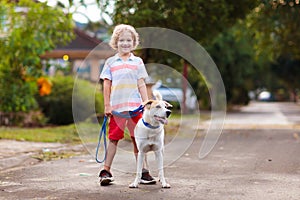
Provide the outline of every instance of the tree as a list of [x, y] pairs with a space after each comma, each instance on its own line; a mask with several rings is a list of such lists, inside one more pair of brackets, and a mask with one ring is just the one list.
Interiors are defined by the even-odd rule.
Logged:
[[[75, 20], [79, 19], [81, 23], [87, 23], [89, 27], [88, 26], [87, 30], [90, 30], [100, 26], [101, 27], [110, 25], [111, 21], [109, 17], [108, 16], [112, 9], [112, 2], [114, 1], [108, 0], [92, 0], [94, 1], [88, 0], [54, 0], [50, 1], [48, 0], [52, 5], [64, 9], [64, 11], [68, 13], [72, 13]], [[96, 7], [98, 8], [99, 12], [97, 13], [93, 12], [92, 15], [89, 15], [90, 9], [94, 11]], [[95, 21], [94, 17], [95, 17], [100, 20]], [[94, 19], [91, 19], [92, 16]], [[86, 22], [82, 22], [82, 20], [84, 21]], [[76, 18], [79, 17], [81, 18]]]
[[214, 38], [214, 36], [236, 23], [236, 19], [244, 18], [248, 12], [250, 12], [257, 5], [257, 1], [250, 0], [240, 1], [226, 0], [216, 1], [198, 0], [192, 1], [172, 0], [174, 1], [166, 0], [142, 1], [122, 0], [124, 1], [117, 1], [115, 5], [115, 12], [113, 16], [113, 20], [115, 24], [122, 23], [128, 23], [138, 27], [146, 27], [151, 26], [169, 28], [178, 31], [187, 35], [199, 42], [203, 44], [209, 43], [210, 39]]
[[281, 84], [282, 85], [277, 87], [287, 88], [290, 92], [295, 94], [296, 89], [300, 87], [297, 83], [300, 77], [299, 65], [300, 55], [300, 35], [299, 31], [300, 27], [300, 23], [298, 19], [300, 15], [300, 6], [299, 1], [289, 0], [265, 0], [248, 16], [248, 29], [252, 32], [255, 37], [256, 43], [255, 47], [257, 56], [264, 57], [268, 64], [270, 71], [277, 78], [273, 78], [272, 85], [276, 84], [277, 85]]
[[0, 75], [0, 111], [9, 113], [14, 112], [25, 112], [38, 107], [33, 95], [37, 92], [36, 79], [42, 75], [42, 68], [41, 61], [39, 56], [44, 53], [53, 49], [59, 44], [64, 44], [70, 41], [73, 35], [73, 23], [71, 14], [64, 14], [62, 10], [48, 6], [44, 3], [39, 3], [29, 0], [21, 0], [16, 3], [13, 1], [0, 0], [1, 5], [0, 14]]
[[251, 34], [245, 31], [245, 24], [241, 21], [230, 29], [218, 35], [214, 40], [212, 44], [208, 48], [209, 52], [219, 69], [226, 88], [226, 92], [227, 102], [232, 105], [237, 104], [246, 104], [249, 102], [248, 91], [255, 89], [258, 85], [257, 84], [261, 78], [266, 78], [265, 76], [261, 77], [261, 74], [264, 74], [264, 67], [260, 63], [255, 57], [255, 51], [253, 47], [253, 42]]
[[300, 88], [299, 77], [300, 79], [300, 59], [296, 60], [290, 57], [284, 56], [280, 56], [277, 60], [276, 62], [272, 63], [272, 71], [275, 75], [277, 80], [281, 80], [283, 84], [283, 86], [287, 88], [289, 93], [290, 93], [290, 100], [297, 102], [297, 95], [298, 89], [296, 88]]
[[261, 3], [249, 17], [249, 26], [255, 34], [257, 42], [257, 52], [260, 53], [267, 51], [269, 55], [269, 59], [274, 61], [281, 56], [287, 56], [292, 57], [296, 59], [300, 59], [300, 31], [299, 33], [300, 25], [300, 21], [296, 19], [298, 19], [300, 15], [300, 6], [299, 1], [289, 0], [266, 0]]
[[[216, 36], [228, 29], [235, 24], [237, 20], [243, 18], [254, 8], [258, 5], [258, 1], [248, 0], [243, 1], [223, 0], [220, 1], [206, 0], [184, 1], [180, 0], [164, 0], [142, 1], [138, 0], [134, 1], [130, 0], [124, 0], [115, 2], [115, 11], [113, 17], [114, 24], [127, 23], [137, 27], [152, 27], [150, 26], [169, 28], [185, 34], [189, 36], [201, 44], [205, 47], [208, 47]], [[182, 72], [189, 72], [188, 78], [186, 77], [193, 86], [200, 98], [200, 87], [203, 92], [203, 82], [206, 77], [202, 77], [199, 73], [196, 77], [193, 69], [186, 69], [182, 66], [188, 66], [187, 63], [180, 58], [167, 52], [156, 50], [145, 49], [142, 53], [144, 61], [159, 62], [173, 67]], [[206, 86], [210, 87], [208, 82]]]

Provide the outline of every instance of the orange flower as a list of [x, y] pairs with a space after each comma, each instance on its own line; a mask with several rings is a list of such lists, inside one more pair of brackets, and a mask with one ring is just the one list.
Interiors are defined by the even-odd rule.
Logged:
[[49, 95], [51, 92], [52, 85], [50, 81], [47, 79], [43, 77], [39, 78], [37, 81], [37, 83], [39, 90], [40, 97], [41, 96]]

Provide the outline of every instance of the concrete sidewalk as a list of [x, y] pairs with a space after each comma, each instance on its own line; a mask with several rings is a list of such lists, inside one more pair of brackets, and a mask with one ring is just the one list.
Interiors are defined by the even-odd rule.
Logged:
[[81, 145], [69, 145], [57, 143], [51, 143], [33, 142], [9, 140], [1, 139], [0, 142], [0, 172], [1, 172], [15, 168], [20, 168], [37, 164], [42, 161], [32, 157], [39, 157], [40, 153], [45, 152], [50, 152], [58, 154], [62, 152], [72, 152], [72, 155], [81, 154], [87, 150]]

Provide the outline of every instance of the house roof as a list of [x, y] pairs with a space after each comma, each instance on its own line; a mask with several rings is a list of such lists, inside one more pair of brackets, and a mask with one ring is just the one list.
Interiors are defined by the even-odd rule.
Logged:
[[74, 30], [75, 38], [68, 44], [64, 46], [59, 46], [55, 49], [82, 49], [80, 50], [86, 49], [91, 50], [93, 49], [102, 42], [102, 41], [90, 36], [83, 31], [78, 29], [79, 28], [75, 28]]
[[62, 46], [58, 46], [57, 48], [52, 51], [48, 52], [41, 56], [41, 58], [47, 59], [52, 58], [61, 58], [65, 55], [68, 55], [70, 59], [83, 59], [87, 57], [88, 56], [95, 56], [98, 58], [106, 58], [114, 54], [114, 52], [109, 46], [107, 43], [105, 43], [98, 39], [90, 36], [88, 34], [81, 30], [75, 27], [74, 31], [75, 37], [71, 42], [66, 45]]

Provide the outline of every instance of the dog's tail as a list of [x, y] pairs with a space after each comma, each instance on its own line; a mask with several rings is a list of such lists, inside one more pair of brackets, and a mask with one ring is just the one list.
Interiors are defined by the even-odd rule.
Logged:
[[162, 96], [160, 92], [156, 90], [154, 90], [153, 93], [154, 96], [156, 100], [162, 101], [160, 100], [162, 100]]

